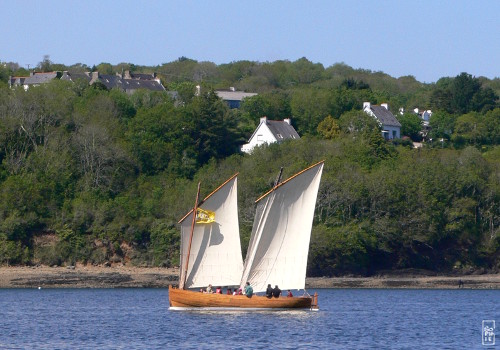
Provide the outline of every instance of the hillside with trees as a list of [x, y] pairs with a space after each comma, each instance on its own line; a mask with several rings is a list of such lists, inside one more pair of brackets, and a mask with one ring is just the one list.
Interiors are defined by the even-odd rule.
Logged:
[[[245, 255], [254, 215], [254, 200], [269, 189], [282, 165], [284, 178], [317, 161], [326, 160], [317, 203], [308, 266], [308, 276], [354, 274], [371, 275], [381, 270], [415, 268], [443, 271], [499, 270], [500, 260], [500, 81], [463, 73], [455, 77], [444, 77], [431, 84], [420, 83], [412, 76], [394, 78], [382, 72], [354, 69], [343, 63], [327, 67], [307, 60], [264, 62], [241, 61], [218, 65], [185, 58], [153, 67], [103, 63], [95, 67], [55, 64], [45, 56], [36, 71], [97, 71], [109, 74], [129, 70], [139, 73], [157, 73], [167, 90], [179, 92], [175, 100], [167, 93], [142, 90], [130, 95], [96, 84], [56, 80], [27, 89], [7, 87], [9, 76], [30, 75], [15, 63], [0, 63], [0, 264], [14, 265], [31, 264], [57, 265], [123, 263], [144, 266], [177, 266], [179, 258], [179, 230], [176, 223], [193, 205], [198, 180], [202, 182], [202, 196], [209, 193], [228, 177], [239, 171], [239, 207], [241, 236]], [[258, 148], [251, 155], [239, 153], [239, 147], [248, 140], [263, 115], [275, 120], [290, 117], [301, 139]], [[375, 121], [362, 111], [363, 102], [388, 103], [402, 125], [403, 138], [389, 142], [383, 139]], [[213, 91], [230, 87], [259, 94], [244, 100], [240, 109], [230, 109]], [[422, 142], [422, 121], [411, 112], [414, 108], [432, 109], [429, 132], [422, 148], [413, 148], [413, 142]], [[201, 85], [201, 94], [196, 96], [196, 85]], [[400, 116], [399, 107], [407, 111]]]

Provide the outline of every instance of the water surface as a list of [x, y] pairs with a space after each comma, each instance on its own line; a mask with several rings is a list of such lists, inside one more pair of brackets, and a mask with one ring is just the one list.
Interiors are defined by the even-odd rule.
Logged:
[[[481, 342], [482, 320], [497, 320], [496, 336], [500, 335], [500, 290], [395, 290], [319, 289], [320, 312], [291, 311], [287, 312], [190, 312], [168, 310], [168, 289], [0, 289], [0, 349], [164, 349], [172, 347], [187, 349], [271, 349], [424, 349], [487, 349]], [[499, 341], [492, 349], [500, 349]]]

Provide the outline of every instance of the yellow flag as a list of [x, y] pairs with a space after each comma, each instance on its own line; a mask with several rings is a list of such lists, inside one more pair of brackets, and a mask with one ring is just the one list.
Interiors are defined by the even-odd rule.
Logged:
[[196, 221], [196, 223], [206, 224], [211, 223], [215, 221], [215, 213], [211, 211], [206, 210], [199, 208], [197, 208]]

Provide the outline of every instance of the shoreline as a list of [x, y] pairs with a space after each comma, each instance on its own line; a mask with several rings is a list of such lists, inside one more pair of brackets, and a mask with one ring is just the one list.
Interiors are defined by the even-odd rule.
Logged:
[[[178, 283], [178, 268], [172, 268], [139, 267], [121, 266], [107, 267], [78, 265], [69, 267], [49, 267], [45, 266], [29, 267], [0, 267], [0, 288], [153, 288], [167, 288]], [[463, 281], [463, 289], [500, 289], [500, 274], [460, 275], [434, 275], [418, 274], [402, 271], [369, 277], [306, 277], [306, 288], [311, 289], [331, 288], [386, 289], [458, 289], [459, 281]]]

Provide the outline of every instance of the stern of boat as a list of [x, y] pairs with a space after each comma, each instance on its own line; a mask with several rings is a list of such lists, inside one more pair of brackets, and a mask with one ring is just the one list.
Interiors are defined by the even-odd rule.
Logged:
[[319, 293], [315, 292], [312, 298], [311, 309], [311, 310], [316, 311], [320, 310], [319, 309], [318, 300], [318, 294]]

